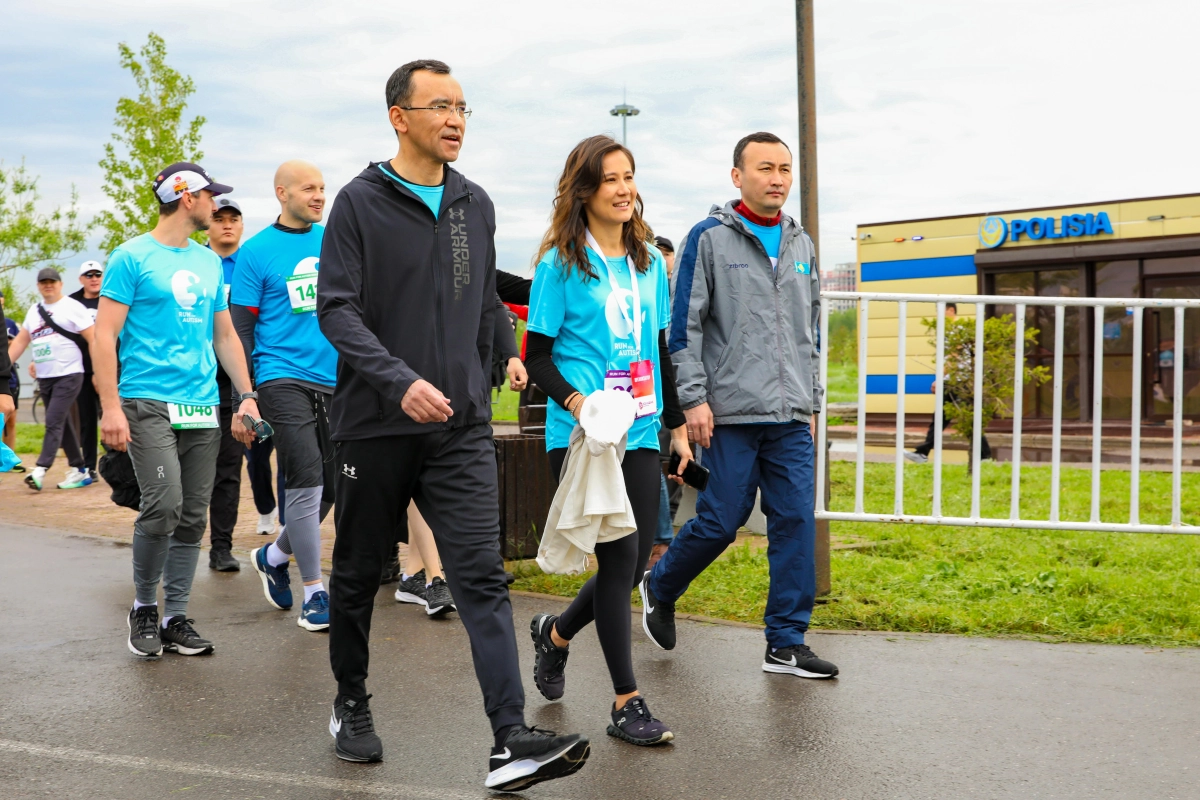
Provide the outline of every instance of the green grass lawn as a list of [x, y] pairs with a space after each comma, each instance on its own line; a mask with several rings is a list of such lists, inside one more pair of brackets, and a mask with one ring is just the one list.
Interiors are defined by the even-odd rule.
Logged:
[[16, 445], [15, 452], [19, 454], [35, 454], [40, 453], [45, 428], [44, 424], [24, 423], [18, 422], [16, 426]]
[[[932, 632], [1158, 646], [1200, 645], [1200, 539], [1185, 535], [1119, 534], [834, 522], [833, 535], [874, 545], [860, 549], [835, 551], [832, 556], [832, 597], [814, 611], [813, 628]], [[743, 548], [718, 561], [696, 580], [677, 606], [679, 611], [750, 622], [761, 622], [770, 577], [764, 552]], [[1143, 473], [1141, 497], [1144, 522], [1170, 522], [1170, 473]], [[983, 512], [1007, 518], [1010, 465], [985, 463], [981, 470]], [[1063, 468], [1063, 519], [1086, 519], [1089, 506], [1090, 472]], [[866, 510], [891, 512], [893, 477], [891, 464], [866, 464]], [[1128, 512], [1128, 473], [1111, 471], [1102, 474], [1102, 519], [1120, 521]], [[1044, 515], [1048, 507], [1049, 467], [1023, 467], [1023, 509], [1026, 516]], [[921, 513], [929, 508], [933, 467], [911, 464], [906, 471], [906, 511]], [[969, 509], [969, 479], [963, 466], [944, 468], [945, 514], [965, 514]], [[563, 595], [573, 595], [586, 577], [550, 576], [525, 572], [515, 587]], [[853, 503], [854, 463], [832, 463], [833, 509], [849, 509]], [[1183, 475], [1183, 520], [1200, 524], [1200, 474]]]
[[826, 402], [854, 402], [857, 398], [857, 364], [853, 362], [832, 363], [828, 364], [828, 385], [826, 389]]

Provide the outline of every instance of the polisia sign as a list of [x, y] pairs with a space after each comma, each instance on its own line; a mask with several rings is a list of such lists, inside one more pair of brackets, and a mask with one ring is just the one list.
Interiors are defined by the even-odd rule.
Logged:
[[1069, 214], [1058, 217], [1051, 217], [1007, 220], [997, 216], [987, 216], [980, 225], [979, 240], [982, 246], [989, 249], [999, 247], [1007, 241], [1017, 242], [1024, 236], [1032, 240], [1052, 240], [1105, 234], [1113, 235], [1113, 228], [1107, 212], [1081, 214]]

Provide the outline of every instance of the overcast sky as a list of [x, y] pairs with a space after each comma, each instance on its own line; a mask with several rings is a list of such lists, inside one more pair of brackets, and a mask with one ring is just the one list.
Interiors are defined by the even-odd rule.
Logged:
[[[649, 222], [677, 243], [711, 206], [736, 196], [729, 179], [732, 146], [745, 132], [770, 129], [794, 147], [797, 139], [794, 10], [791, 0], [550, 2], [261, 2], [210, 5], [119, 0], [68, 2], [6, 3], [0, 33], [0, 159], [10, 166], [25, 156], [47, 202], [62, 202], [74, 183], [87, 216], [106, 206], [98, 165], [118, 98], [136, 89], [117, 63], [117, 42], [140, 46], [150, 30], [166, 38], [172, 65], [196, 81], [190, 112], [208, 117], [203, 132], [204, 165], [217, 179], [235, 186], [251, 234], [274, 219], [272, 172], [283, 159], [306, 158], [321, 167], [333, 194], [370, 161], [394, 156], [396, 142], [386, 119], [383, 85], [393, 68], [416, 57], [448, 61], [474, 109], [458, 168], [487, 189], [497, 205], [500, 268], [525, 271], [546, 224], [554, 184], [569, 149], [584, 136], [621, 129], [607, 111], [623, 97], [642, 110], [628, 127]], [[1197, 157], [1196, 48], [1200, 3], [1162, 0], [1108, 1], [818, 0], [815, 11], [822, 263], [853, 261], [856, 223], [1200, 191]], [[799, 217], [799, 197], [794, 193], [786, 210]]]

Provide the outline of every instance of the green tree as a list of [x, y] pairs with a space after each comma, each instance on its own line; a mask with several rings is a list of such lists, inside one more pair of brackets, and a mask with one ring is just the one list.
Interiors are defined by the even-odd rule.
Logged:
[[[123, 97], [118, 100], [112, 141], [105, 145], [105, 156], [99, 163], [105, 174], [104, 190], [115, 206], [114, 210], [101, 212], [96, 221], [105, 232], [101, 247], [107, 253], [123, 242], [152, 229], [157, 221], [158, 201], [151, 188], [157, 171], [170, 164], [181, 161], [197, 162], [204, 157], [200, 149], [200, 131], [206, 119], [198, 115], [185, 124], [183, 117], [188, 99], [195, 91], [193, 80], [166, 64], [167, 51], [164, 39], [151, 31], [145, 45], [137, 53], [126, 43], [118, 44], [121, 66], [131, 72], [138, 89], [137, 99]], [[204, 244], [206, 235], [199, 233], [192, 238]]]
[[[973, 436], [975, 387], [974, 382], [975, 330], [976, 323], [974, 317], [961, 317], [946, 321], [945, 340], [944, 415], [960, 438], [970, 442]], [[983, 396], [981, 421], [984, 431], [992, 419], [1009, 415], [1011, 409], [1010, 404], [1014, 394], [1016, 324], [1011, 314], [986, 319], [984, 323]], [[1051, 377], [1050, 370], [1043, 366], [1032, 368], [1025, 366], [1023, 380], [1026, 387], [1040, 386]], [[1038, 329], [1026, 325], [1024, 333], [1026, 350], [1035, 345]], [[929, 341], [936, 347], [936, 320], [923, 318], [922, 323], [930, 333]]]
[[30, 174], [23, 160], [20, 166], [7, 168], [0, 161], [0, 290], [6, 294], [6, 303], [11, 311], [22, 304], [25, 298], [15, 295], [14, 283], [16, 270], [53, 265], [84, 248], [89, 225], [80, 222], [77, 206], [78, 194], [72, 186], [70, 203], [65, 208], [59, 207], [48, 213], [39, 212], [38, 207], [41, 198], [37, 187], [38, 177]]

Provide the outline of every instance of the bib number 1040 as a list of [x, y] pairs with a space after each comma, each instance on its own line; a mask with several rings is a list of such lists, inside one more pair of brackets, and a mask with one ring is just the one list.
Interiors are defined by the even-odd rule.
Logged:
[[314, 273], [293, 276], [286, 279], [289, 299], [293, 313], [303, 313], [315, 311], [316, 307], [318, 274]]

